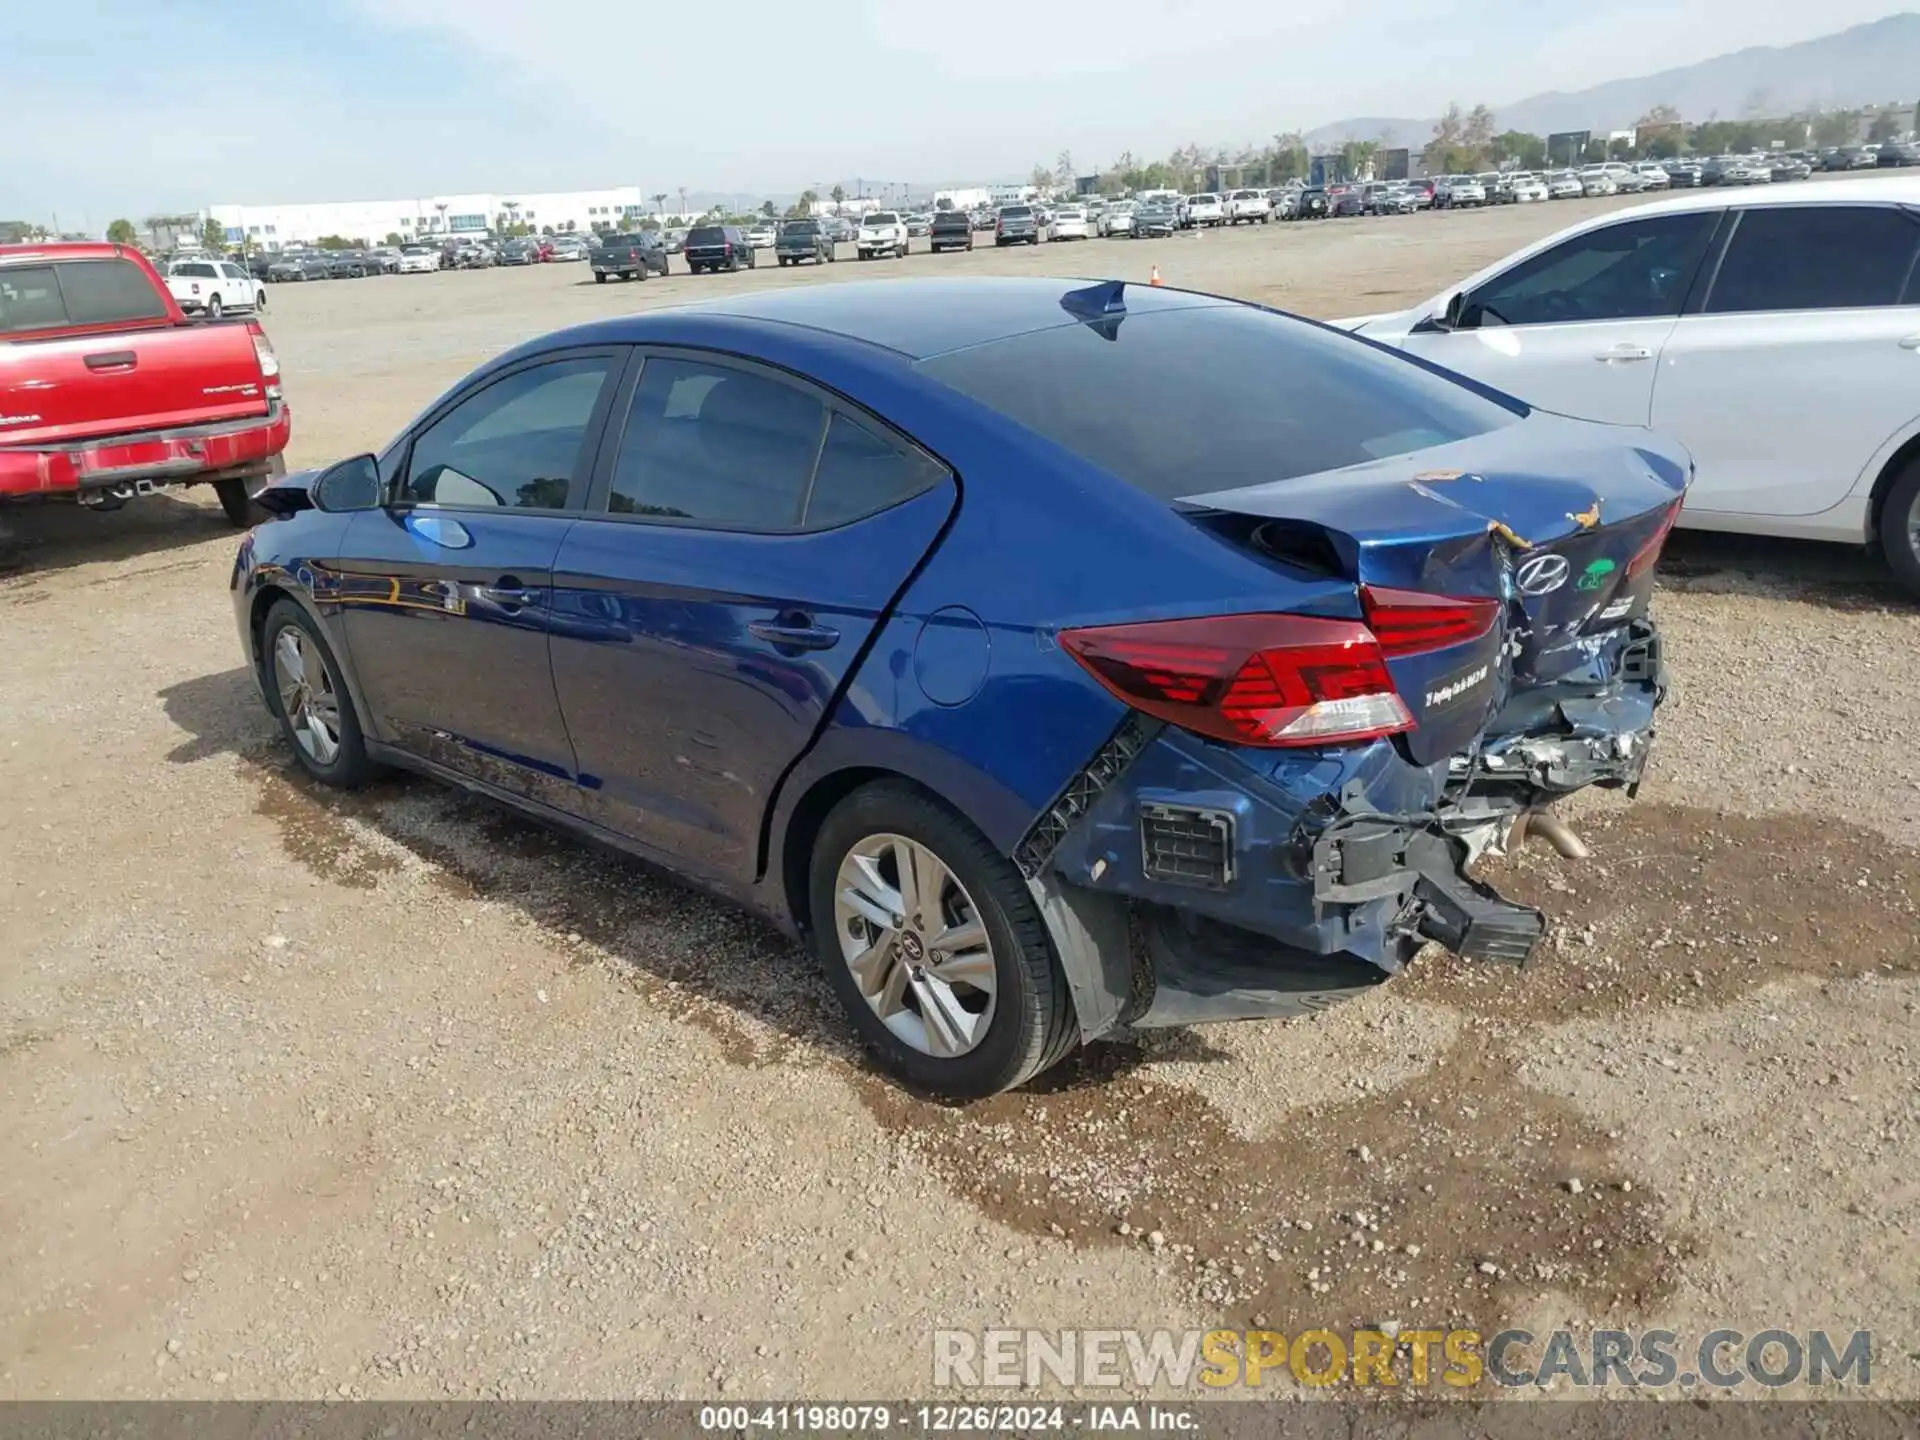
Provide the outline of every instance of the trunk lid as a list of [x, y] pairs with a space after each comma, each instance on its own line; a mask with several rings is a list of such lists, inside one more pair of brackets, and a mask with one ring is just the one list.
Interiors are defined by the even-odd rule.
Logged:
[[250, 324], [235, 322], [148, 327], [0, 344], [0, 446], [41, 445], [265, 415], [270, 405]]
[[1415, 761], [1428, 764], [1470, 744], [1512, 694], [1589, 672], [1599, 654], [1624, 642], [1625, 626], [1644, 612], [1653, 566], [1633, 564], [1668, 528], [1691, 475], [1686, 452], [1650, 432], [1578, 421], [1537, 411], [1525, 420], [1462, 441], [1338, 470], [1241, 488], [1193, 494], [1180, 502], [1200, 524], [1254, 550], [1400, 597], [1494, 598], [1501, 602], [1494, 626], [1475, 640], [1429, 652], [1391, 657], [1388, 668], [1418, 727], [1405, 738]]

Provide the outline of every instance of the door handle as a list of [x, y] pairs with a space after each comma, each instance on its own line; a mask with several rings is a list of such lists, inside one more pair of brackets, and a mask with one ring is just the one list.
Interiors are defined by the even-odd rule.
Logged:
[[1596, 353], [1594, 359], [1603, 362], [1626, 361], [1638, 361], [1652, 358], [1652, 351], [1647, 347], [1628, 344], [1621, 344]]
[[1920, 350], [1920, 334], [1905, 336], [1897, 342], [1899, 347], [1908, 351]]
[[778, 620], [749, 622], [748, 630], [753, 636], [777, 648], [807, 650], [822, 650], [832, 648], [839, 641], [839, 631], [810, 623], [809, 616], [790, 616]]
[[137, 351], [126, 350], [113, 352], [100, 352], [89, 354], [84, 357], [84, 364], [89, 370], [132, 369], [137, 365]]
[[503, 577], [498, 584], [476, 587], [476, 594], [484, 601], [506, 608], [527, 606], [538, 602], [539, 592], [522, 586], [515, 577]]

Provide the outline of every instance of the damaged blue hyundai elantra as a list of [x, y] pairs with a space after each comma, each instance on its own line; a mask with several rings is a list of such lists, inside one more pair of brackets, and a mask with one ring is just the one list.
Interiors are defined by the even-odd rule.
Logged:
[[247, 661], [306, 772], [351, 787], [391, 764], [461, 785], [661, 866], [767, 916], [812, 948], [859, 1034], [895, 1074], [930, 1091], [975, 1097], [1022, 1084], [1083, 1042], [1119, 1030], [1316, 1010], [1381, 982], [1431, 940], [1476, 960], [1520, 965], [1537, 949], [1546, 921], [1469, 874], [1471, 866], [1584, 786], [1637, 787], [1667, 683], [1649, 601], [1656, 561], [1690, 480], [1687, 454], [1649, 432], [1566, 419], [1320, 324], [1216, 296], [1109, 282], [978, 278], [803, 286], [601, 321], [524, 344], [455, 386], [382, 451], [276, 482], [238, 556], [231, 592]]

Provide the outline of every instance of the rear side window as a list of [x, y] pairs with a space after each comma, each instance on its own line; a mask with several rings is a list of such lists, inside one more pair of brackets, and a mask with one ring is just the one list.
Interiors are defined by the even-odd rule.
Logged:
[[461, 402], [418, 435], [414, 445], [403, 497], [415, 503], [447, 506], [561, 509], [567, 506], [569, 489], [610, 363], [605, 357], [581, 357], [532, 366], [496, 381]]
[[1916, 251], [1920, 249], [1920, 226], [1902, 210], [1869, 206], [1757, 207], [1743, 213], [1719, 268], [1706, 308], [1708, 314], [1891, 306], [1915, 301], [1911, 288]]
[[1154, 496], [1167, 499], [1303, 476], [1437, 446], [1505, 426], [1524, 413], [1363, 342], [1295, 320], [1239, 306], [1219, 305], [1125, 317], [1107, 334], [1087, 324], [1070, 324], [955, 351], [920, 362], [921, 370]]
[[9, 267], [0, 270], [0, 333], [62, 327], [68, 323], [52, 265]]
[[654, 357], [646, 362], [635, 393], [616, 462], [608, 508], [612, 512], [690, 521], [732, 529], [789, 530], [799, 527], [827, 416], [823, 403], [796, 387], [760, 374], [698, 361]]
[[51, 265], [0, 269], [0, 331], [24, 331], [74, 325], [122, 324], [163, 320], [169, 316], [164, 301], [143, 270], [122, 259], [55, 262]]
[[1470, 298], [1465, 319], [1469, 325], [1522, 325], [1677, 316], [1705, 253], [1719, 216], [1706, 211], [1639, 218], [1600, 228], [1574, 237], [1524, 261], [1480, 287]]
[[903, 447], [844, 414], [835, 413], [830, 423], [802, 521], [807, 528], [828, 528], [878, 512], [934, 486], [944, 475], [944, 469], [931, 459]]

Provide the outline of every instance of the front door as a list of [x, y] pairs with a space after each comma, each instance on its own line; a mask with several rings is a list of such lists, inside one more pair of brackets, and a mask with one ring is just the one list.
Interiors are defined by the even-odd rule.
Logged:
[[348, 648], [379, 738], [502, 788], [566, 808], [575, 760], [552, 688], [548, 648], [554, 561], [584, 495], [592, 448], [623, 354], [605, 349], [534, 363], [488, 379], [438, 412], [400, 450], [392, 505], [356, 516], [346, 535], [336, 579]]
[[1406, 351], [1484, 382], [1543, 409], [1596, 421], [1644, 426], [1649, 422], [1658, 361], [1712, 238], [1718, 211], [1635, 217], [1578, 234], [1517, 264], [1466, 295], [1457, 328], [1417, 327], [1402, 343]]
[[1920, 221], [1899, 205], [1812, 204], [1757, 207], [1741, 212], [1701, 312], [1683, 317], [1667, 345], [1653, 397], [1653, 423], [1689, 446], [1699, 470], [1687, 502], [1688, 511], [1786, 517], [1818, 514], [1845, 500], [1873, 456], [1913, 427], [1920, 412], [1920, 292], [1914, 276]]
[[779, 778], [811, 743], [874, 630], [950, 515], [957, 491], [946, 468], [901, 438], [782, 375], [710, 357], [658, 353], [644, 361], [621, 425], [611, 427], [586, 517], [567, 533], [554, 569], [553, 684], [577, 752], [584, 815], [649, 847], [677, 869], [725, 882], [752, 876], [761, 822]]

